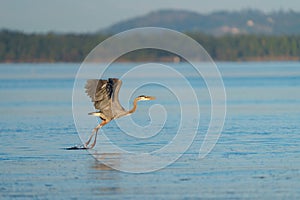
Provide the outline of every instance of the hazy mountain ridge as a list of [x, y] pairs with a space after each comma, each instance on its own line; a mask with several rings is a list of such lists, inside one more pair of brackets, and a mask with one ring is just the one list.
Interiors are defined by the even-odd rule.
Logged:
[[162, 10], [158, 11], [152, 12], [143, 16], [137, 17], [117, 23], [99, 32], [112, 33], [116, 33], [133, 28], [149, 26], [155, 26], [168, 28], [184, 32], [201, 32], [214, 35], [235, 34], [257, 34], [280, 35], [287, 35], [300, 34], [300, 13], [293, 11], [280, 11], [267, 13], [257, 10], [245, 10], [232, 12], [226, 11], [213, 12], [213, 13], [205, 15], [194, 12], [182, 10]]

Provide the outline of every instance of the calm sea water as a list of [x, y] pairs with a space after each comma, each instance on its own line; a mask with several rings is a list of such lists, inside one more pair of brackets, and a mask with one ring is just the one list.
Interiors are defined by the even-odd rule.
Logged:
[[[80, 64], [0, 64], [0, 193], [1, 199], [80, 199], [108, 199], [113, 198], [142, 199], [173, 198], [177, 199], [190, 198], [213, 198], [240, 199], [244, 198], [283, 199], [300, 199], [300, 62], [279, 62], [259, 63], [218, 63], [227, 92], [227, 116], [222, 134], [213, 150], [203, 159], [198, 159], [198, 151], [201, 145], [201, 133], [207, 129], [207, 122], [210, 116], [206, 113], [209, 102], [208, 96], [204, 94], [201, 100], [203, 124], [200, 124], [199, 131], [192, 145], [179, 160], [165, 168], [151, 173], [134, 174], [117, 171], [96, 160], [86, 151], [68, 151], [63, 149], [81, 143], [74, 124], [72, 113], [72, 94], [74, 79]], [[165, 138], [169, 140], [168, 134], [174, 133], [173, 127], [177, 127], [178, 120], [169, 120]], [[150, 104], [144, 104], [132, 118], [138, 120], [145, 117], [143, 113]], [[139, 145], [128, 140], [122, 143], [128, 149], [137, 147], [143, 149], [144, 142]], [[159, 102], [171, 107], [176, 112], [176, 102], [172, 100]], [[108, 132], [118, 132], [113, 122], [103, 129]], [[122, 69], [128, 70], [133, 63], [119, 64]], [[186, 64], [167, 64], [176, 68], [182, 68]], [[204, 88], [203, 84], [193, 84], [200, 92]], [[157, 96], [163, 96], [163, 92], [153, 90]], [[123, 83], [124, 90], [133, 83]], [[117, 133], [111, 137], [119, 138]], [[160, 79], [169, 79], [161, 75]], [[137, 123], [144, 124], [143, 119]]]

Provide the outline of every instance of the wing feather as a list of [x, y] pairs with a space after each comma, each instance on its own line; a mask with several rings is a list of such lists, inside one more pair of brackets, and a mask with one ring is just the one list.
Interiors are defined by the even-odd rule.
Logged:
[[110, 84], [109, 85], [107, 80], [103, 80], [92, 79], [88, 80], [85, 87], [87, 95], [91, 98], [92, 102], [94, 102], [94, 107], [98, 110], [103, 114], [101, 118], [105, 119], [106, 120], [111, 120], [112, 118], [111, 104], [112, 88]]
[[122, 81], [118, 79], [114, 78], [110, 78], [109, 81], [113, 86], [112, 103], [112, 110], [114, 114], [114, 116], [118, 116], [121, 115], [127, 111], [121, 106], [121, 105], [119, 101], [119, 91], [122, 85]]
[[119, 116], [125, 112], [126, 112], [124, 108], [120, 105], [119, 101], [118, 96], [119, 91], [122, 84], [122, 81], [118, 79], [114, 78], [111, 78], [107, 80], [102, 80], [92, 79], [88, 80], [85, 87], [85, 91], [94, 103], [94, 107], [102, 113], [105, 117], [106, 120], [110, 120], [114, 118]]

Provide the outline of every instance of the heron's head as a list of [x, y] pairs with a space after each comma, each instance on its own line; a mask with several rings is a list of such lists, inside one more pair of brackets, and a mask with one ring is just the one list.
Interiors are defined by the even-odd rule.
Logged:
[[137, 99], [138, 101], [142, 101], [155, 100], [155, 97], [151, 96], [140, 95], [142, 96], [138, 96]]

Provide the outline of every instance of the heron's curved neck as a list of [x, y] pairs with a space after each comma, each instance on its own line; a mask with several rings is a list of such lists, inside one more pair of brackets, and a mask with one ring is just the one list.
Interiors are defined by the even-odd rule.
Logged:
[[130, 113], [130, 114], [136, 111], [137, 105], [137, 103], [139, 99], [137, 98], [135, 98], [133, 104], [133, 108], [131, 110], [130, 109], [128, 113]]

